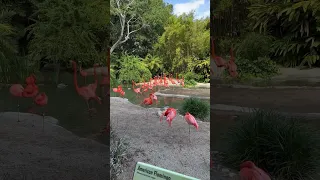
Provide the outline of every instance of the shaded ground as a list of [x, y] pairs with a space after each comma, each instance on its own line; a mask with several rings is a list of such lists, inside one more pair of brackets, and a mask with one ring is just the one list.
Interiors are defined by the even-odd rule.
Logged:
[[[85, 180], [108, 179], [109, 147], [92, 140], [81, 138], [75, 135], [61, 127], [56, 125], [57, 120], [46, 116], [44, 127], [44, 132], [42, 132], [42, 117], [35, 115], [25, 113], [21, 114], [21, 122], [17, 123], [17, 113], [6, 112], [0, 115], [0, 120], [1, 124], [0, 129], [0, 179], [4, 180], [9, 179], [51, 179], [70, 180], [70, 179]], [[33, 118], [35, 121], [35, 127], [32, 127]]]
[[223, 104], [255, 108], [272, 108], [279, 111], [290, 112], [309, 113], [313, 113], [320, 112], [319, 106], [320, 98], [320, 89], [262, 89], [226, 88], [212, 88], [213, 96], [212, 94], [213, 103], [215, 103], [211, 105], [218, 104]]
[[[124, 99], [112, 97], [111, 100], [111, 125], [118, 137], [126, 138], [130, 143], [129, 153], [132, 155], [130, 160], [126, 164], [124, 171], [120, 177], [120, 180], [127, 180], [132, 178], [135, 164], [139, 161], [151, 164], [171, 170], [204, 180], [209, 179], [210, 157], [209, 153], [210, 149], [210, 123], [206, 122], [198, 122], [200, 127], [198, 132], [193, 128], [191, 128], [191, 142], [189, 142], [188, 135], [188, 126], [181, 116], [180, 116], [173, 120], [172, 127], [168, 128], [166, 121], [159, 123], [158, 108], [153, 108], [148, 110], [142, 107], [130, 103]], [[146, 117], [146, 113], [148, 113], [148, 120]]]

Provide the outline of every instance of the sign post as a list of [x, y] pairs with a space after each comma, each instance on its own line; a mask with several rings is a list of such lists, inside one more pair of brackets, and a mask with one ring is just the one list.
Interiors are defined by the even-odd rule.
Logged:
[[201, 180], [196, 178], [195, 178], [178, 173], [165, 169], [148, 164], [140, 162], [137, 162], [135, 169], [134, 174], [133, 180]]

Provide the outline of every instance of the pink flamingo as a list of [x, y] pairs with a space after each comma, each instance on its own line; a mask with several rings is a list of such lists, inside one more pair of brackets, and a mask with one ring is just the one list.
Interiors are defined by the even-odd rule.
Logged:
[[154, 92], [150, 94], [152, 94], [152, 99], [156, 101], [156, 104], [158, 104], [158, 99]]
[[184, 118], [189, 125], [189, 141], [191, 141], [190, 138], [190, 125], [194, 126], [198, 131], [199, 126], [194, 116], [192, 115], [188, 112], [187, 111], [184, 117]]
[[166, 120], [169, 124], [169, 127], [171, 127], [172, 121], [176, 116], [176, 112], [177, 113], [175, 109], [173, 108], [169, 108], [165, 111], [164, 111], [160, 117], [160, 123], [162, 120], [163, 116], [166, 116]]
[[240, 174], [240, 180], [271, 180], [271, 179], [268, 174], [261, 169], [256, 166], [255, 165], [252, 161], [244, 161], [240, 166], [240, 171], [239, 176]]
[[[143, 105], [150, 106], [153, 104], [153, 95], [151, 94], [149, 94], [149, 97], [144, 99], [141, 103], [140, 105], [145, 104]], [[147, 107], [146, 116], [148, 120], [148, 109]]]
[[[23, 87], [21, 84], [13, 84], [10, 88], [9, 90], [10, 94], [14, 96], [14, 97], [18, 97], [19, 98], [23, 97], [24, 88]], [[17, 107], [18, 111], [18, 122], [20, 122], [20, 109], [19, 100], [18, 98], [18, 103]]]
[[137, 84], [132, 80], [132, 88], [134, 92], [138, 95], [139, 94], [141, 94], [141, 88], [135, 88], [133, 87]]
[[[224, 59], [220, 57], [215, 55], [214, 41], [212, 37], [211, 38], [211, 45], [212, 43], [211, 52], [211, 57], [214, 61], [218, 68], [219, 69], [225, 67], [226, 67], [226, 63]], [[221, 75], [221, 71], [217, 74]]]
[[94, 108], [90, 109], [88, 101], [91, 99], [95, 99], [99, 104], [101, 104], [101, 100], [100, 99], [95, 93], [94, 91], [93, 93], [92, 87], [88, 86], [79, 87], [77, 82], [76, 67], [76, 63], [73, 61], [71, 61], [74, 69], [74, 83], [77, 93], [84, 98], [87, 104], [88, 110], [89, 111], [94, 110], [92, 109]]
[[[34, 99], [35, 104], [39, 106], [44, 107], [46, 104], [47, 106], [48, 100], [48, 99], [47, 95], [43, 92], [42, 92], [38, 94]], [[44, 117], [45, 115], [43, 111], [42, 115], [43, 119], [43, 124], [42, 128], [43, 126], [42, 130], [44, 131]], [[34, 127], [34, 123], [35, 123], [33, 120], [33, 125]]]
[[226, 66], [228, 69], [230, 76], [235, 77], [239, 76], [238, 75], [237, 69], [237, 65], [235, 64], [235, 60], [233, 52], [233, 50], [231, 47], [230, 51], [230, 55], [231, 55], [230, 59], [227, 64]]

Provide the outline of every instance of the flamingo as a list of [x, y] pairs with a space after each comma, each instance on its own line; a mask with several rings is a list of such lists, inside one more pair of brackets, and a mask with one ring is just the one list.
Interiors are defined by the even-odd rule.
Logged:
[[[23, 87], [21, 84], [13, 84], [10, 88], [9, 90], [10, 94], [14, 96], [14, 97], [18, 97], [19, 98], [23, 97], [24, 88]], [[18, 106], [17, 104], [18, 114], [18, 122], [20, 122], [20, 110], [19, 99], [18, 101]]]
[[184, 117], [184, 118], [189, 125], [189, 141], [191, 141], [190, 138], [190, 125], [193, 125], [198, 131], [199, 126], [194, 116], [192, 115], [188, 112], [187, 111]]
[[158, 99], [156, 95], [154, 94], [156, 93], [152, 93], [152, 99], [156, 101], [156, 104], [158, 104]]
[[229, 74], [233, 77], [237, 77], [238, 75], [237, 69], [237, 65], [235, 64], [235, 60], [233, 52], [233, 50], [231, 47], [230, 51], [230, 55], [231, 55], [230, 59], [227, 64], [226, 67], [228, 68]]
[[[38, 94], [34, 99], [35, 104], [42, 107], [46, 105], [47, 105], [48, 101], [48, 99], [47, 95], [43, 92], [42, 92]], [[44, 117], [45, 115], [43, 111], [42, 116], [43, 118], [42, 131], [44, 131]], [[33, 120], [33, 125], [34, 127], [34, 123], [35, 123]]]
[[73, 61], [71, 61], [74, 69], [74, 83], [77, 93], [85, 99], [88, 109], [88, 111], [90, 111], [93, 109], [90, 109], [88, 101], [91, 99], [95, 99], [99, 104], [101, 104], [101, 100], [100, 99], [95, 93], [94, 91], [93, 93], [92, 87], [90, 85], [81, 87], [78, 86], [76, 71], [76, 63]]
[[240, 180], [271, 180], [270, 176], [265, 172], [261, 169], [256, 166], [255, 165], [252, 161], [244, 161], [240, 166], [240, 171], [239, 176], [240, 174]]
[[141, 94], [141, 88], [134, 88], [134, 84], [135, 86], [136, 84], [132, 79], [132, 88], [134, 92], [138, 95], [139, 94]]
[[[145, 104], [143, 105], [151, 106], [153, 103], [153, 94], [149, 94], [149, 97], [144, 99], [141, 103], [140, 105]], [[147, 120], [148, 118], [148, 107], [146, 112]]]
[[[215, 55], [214, 41], [212, 37], [211, 38], [211, 45], [212, 43], [211, 52], [211, 59], [214, 60], [215, 64], [217, 65], [218, 69], [225, 67], [226, 67], [226, 63], [224, 59], [220, 57]], [[221, 75], [221, 72], [217, 73], [220, 75]]]
[[96, 67], [99, 65], [95, 64], [94, 65], [94, 74], [95, 82], [91, 84], [87, 85], [90, 86], [92, 88], [93, 92], [97, 92], [96, 91], [98, 84], [98, 80], [96, 72]]
[[35, 84], [36, 82], [36, 78], [34, 74], [31, 74], [31, 75], [27, 77], [25, 81], [26, 81], [26, 84]]
[[34, 97], [38, 94], [39, 90], [38, 91], [38, 86], [34, 84], [28, 84], [24, 89], [24, 91], [22, 93], [23, 97], [29, 98], [33, 98]]
[[160, 117], [160, 123], [162, 120], [163, 116], [166, 116], [166, 120], [169, 124], [169, 127], [171, 127], [172, 121], [176, 116], [176, 112], [177, 113], [175, 109], [173, 108], [169, 108], [165, 111], [164, 111]]

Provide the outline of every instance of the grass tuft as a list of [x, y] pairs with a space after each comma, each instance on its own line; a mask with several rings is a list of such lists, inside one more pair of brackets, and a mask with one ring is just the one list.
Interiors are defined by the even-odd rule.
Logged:
[[192, 98], [187, 98], [183, 103], [181, 108], [180, 111], [182, 114], [183, 115], [187, 112], [188, 112], [194, 116], [196, 118], [200, 118], [198, 119], [204, 120], [209, 116], [210, 112], [210, 104], [201, 100], [198, 98], [190, 97]]
[[265, 170], [277, 179], [295, 180], [302, 179], [311, 179], [311, 176], [315, 174], [320, 164], [319, 148], [320, 146], [319, 131], [313, 129], [301, 123], [303, 119], [290, 117], [285, 116], [273, 111], [260, 110], [256, 110], [248, 116], [242, 116], [238, 117], [238, 123], [228, 131], [226, 136], [227, 144], [227, 148], [225, 162], [238, 170], [240, 163], [246, 160], [251, 160], [259, 167]]

